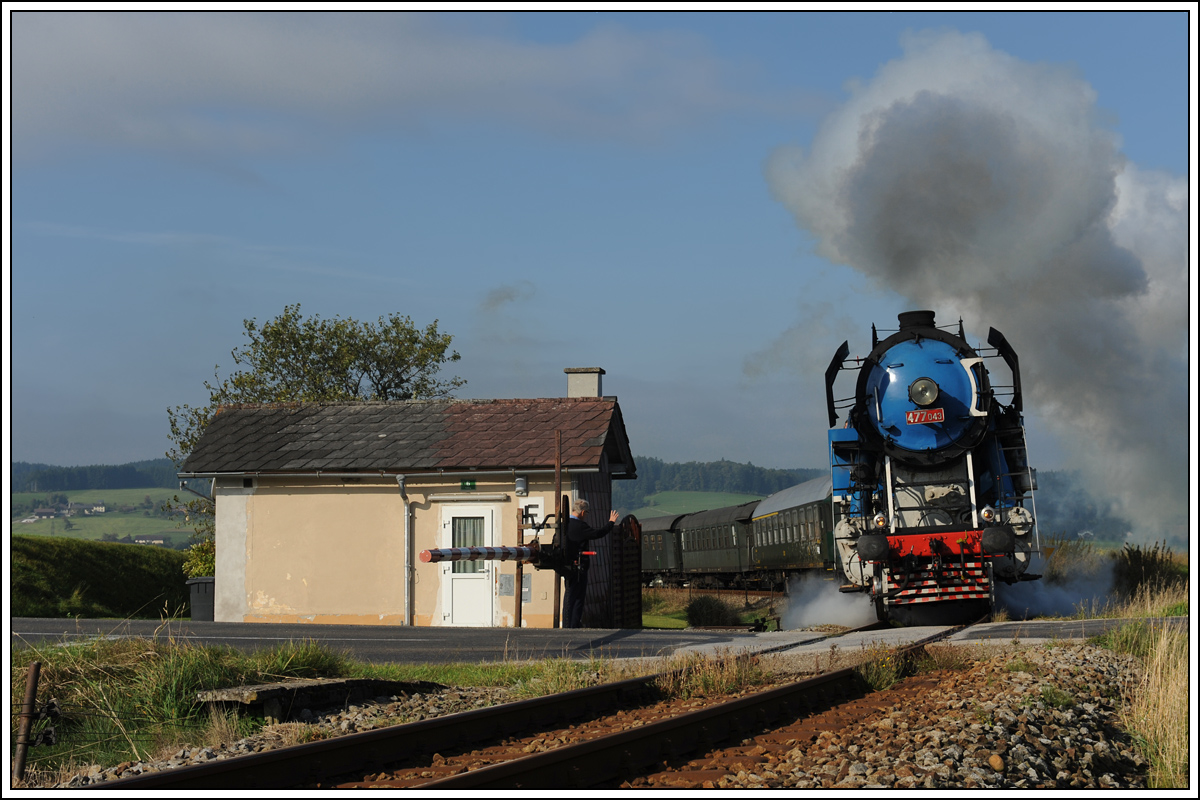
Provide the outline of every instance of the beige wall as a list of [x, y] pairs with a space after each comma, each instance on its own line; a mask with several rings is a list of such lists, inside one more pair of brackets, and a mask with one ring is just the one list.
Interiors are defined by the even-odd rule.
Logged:
[[[495, 545], [516, 545], [518, 507], [541, 499], [545, 513], [553, 512], [553, 484], [529, 478], [529, 497], [516, 497], [511, 475], [495, 481], [477, 480], [474, 492], [463, 492], [458, 481], [438, 484], [409, 480], [406, 486], [412, 522], [410, 554], [406, 560], [404, 544], [405, 502], [394, 479], [365, 479], [360, 482], [325, 478], [255, 478], [253, 488], [244, 488], [242, 479], [217, 481], [217, 563], [215, 611], [217, 621], [261, 621], [404, 625], [405, 621], [405, 577], [409, 577], [412, 622], [417, 625], [450, 625], [453, 601], [444, 584], [443, 565], [419, 562], [419, 551], [449, 545], [446, 508], [467, 517], [487, 512]], [[514, 562], [492, 562], [488, 567], [487, 608], [472, 603], [472, 612], [483, 607], [490, 626], [513, 627], [520, 591]], [[532, 577], [531, 602], [523, 604], [524, 627], [552, 627], [555, 573], [525, 565], [524, 572]], [[499, 597], [500, 575], [512, 576], [513, 595]], [[458, 495], [464, 500], [430, 500], [430, 494]], [[504, 499], [480, 499], [498, 493]], [[543, 540], [548, 543], [552, 532], [546, 531]]]

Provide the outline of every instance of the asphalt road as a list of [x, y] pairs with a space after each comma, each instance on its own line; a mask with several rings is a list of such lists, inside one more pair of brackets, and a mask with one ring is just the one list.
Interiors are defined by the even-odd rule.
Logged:
[[[788, 631], [764, 633], [700, 630], [665, 630], [460, 628], [254, 623], [126, 621], [18, 618], [11, 620], [11, 644], [42, 647], [97, 637], [140, 637], [228, 645], [247, 652], [291, 641], [315, 640], [336, 650], [344, 650], [357, 660], [376, 663], [472, 663], [596, 657], [608, 659], [664, 657], [683, 650], [703, 653], [785, 651], [795, 653], [816, 652], [830, 647], [825, 635], [809, 631]], [[958, 632], [948, 641], [964, 643], [1080, 641], [1119, 626], [1128, 620], [1094, 619], [1090, 620], [1040, 620], [981, 624]], [[836, 639], [841, 648], [875, 645], [900, 646], [946, 630], [942, 627], [894, 628], [852, 634]], [[1190, 627], [1189, 616], [1145, 621]]]
[[680, 649], [734, 647], [740, 648], [753, 644], [755, 636], [747, 632], [673, 631], [650, 630], [467, 628], [211, 622], [178, 621], [167, 624], [149, 620], [94, 620], [15, 618], [11, 620], [10, 638], [13, 645], [41, 647], [102, 636], [113, 637], [140, 637], [228, 645], [247, 652], [291, 641], [315, 640], [336, 650], [347, 650], [354, 659], [376, 663], [500, 662], [563, 657], [640, 658], [666, 656]]

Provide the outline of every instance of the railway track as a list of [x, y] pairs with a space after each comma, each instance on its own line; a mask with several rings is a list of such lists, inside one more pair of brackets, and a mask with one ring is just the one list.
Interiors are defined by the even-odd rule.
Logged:
[[[451, 788], [564, 788], [637, 786], [705, 786], [747, 759], [764, 756], [802, 735], [789, 727], [848, 704], [863, 703], [869, 692], [851, 667], [728, 699], [658, 701], [654, 684], [661, 676], [650, 676], [252, 755], [96, 784], [95, 788], [241, 789], [394, 787]], [[906, 647], [900, 656], [962, 629], [956, 627]]]

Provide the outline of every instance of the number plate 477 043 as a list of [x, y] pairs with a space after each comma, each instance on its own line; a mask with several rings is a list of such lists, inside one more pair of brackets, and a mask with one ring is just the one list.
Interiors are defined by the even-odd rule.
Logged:
[[944, 409], [937, 409], [916, 410], [906, 412], [906, 421], [908, 425], [917, 424], [923, 424], [944, 422], [945, 418]]

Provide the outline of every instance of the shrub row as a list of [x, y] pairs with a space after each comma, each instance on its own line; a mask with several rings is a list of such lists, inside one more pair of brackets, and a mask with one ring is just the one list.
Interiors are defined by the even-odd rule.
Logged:
[[94, 542], [67, 538], [13, 535], [11, 542], [11, 615], [19, 617], [53, 617], [76, 616], [96, 618], [133, 618], [156, 619], [166, 616], [186, 616], [190, 613], [188, 589], [182, 568], [186, 555], [181, 552], [149, 546]]

